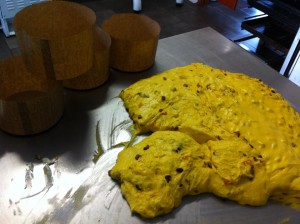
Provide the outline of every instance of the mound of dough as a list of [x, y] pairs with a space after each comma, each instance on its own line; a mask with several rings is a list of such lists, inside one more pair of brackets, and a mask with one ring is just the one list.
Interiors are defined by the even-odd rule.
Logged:
[[109, 175], [114, 179], [121, 183], [121, 189], [133, 212], [139, 213], [143, 218], [152, 218], [156, 216], [168, 213], [174, 208], [180, 205], [182, 197], [186, 195], [195, 195], [206, 192], [211, 192], [218, 196], [237, 201], [242, 204], [260, 205], [266, 203], [269, 194], [264, 177], [265, 173], [264, 163], [260, 156], [250, 147], [248, 143], [240, 139], [231, 140], [209, 141], [204, 144], [200, 144], [188, 135], [178, 131], [158, 131], [134, 146], [124, 149], [119, 153], [116, 165], [110, 170]]
[[[220, 178], [212, 178], [212, 171], [208, 172], [209, 184], [202, 175], [198, 174], [196, 182], [205, 182], [207, 186], [195, 184], [208, 192], [237, 201], [242, 204], [257, 205], [263, 205], [269, 197], [294, 206], [300, 206], [300, 144], [300, 115], [275, 90], [266, 85], [260, 80], [249, 77], [243, 74], [239, 74], [217, 69], [197, 63], [183, 67], [175, 68], [144, 80], [139, 81], [122, 91], [120, 95], [128, 112], [134, 123], [135, 129], [137, 134], [148, 132], [169, 131], [173, 133], [182, 132], [196, 141], [201, 147], [199, 153], [209, 146], [218, 148], [218, 152], [223, 154], [221, 162], [215, 159], [210, 161], [214, 168], [219, 163], [233, 165], [232, 160], [237, 160], [240, 150], [247, 144], [256, 156], [249, 160], [254, 167], [253, 178], [249, 181], [237, 181], [230, 175], [226, 174], [223, 168], [215, 170]], [[123, 160], [121, 152], [116, 165], [120, 171], [113, 168], [118, 175], [110, 175], [115, 179], [121, 180], [122, 190], [132, 209], [145, 217], [153, 217], [160, 214], [157, 207], [153, 215], [146, 215], [151, 202], [142, 199], [138, 202], [128, 199], [134, 197], [137, 191], [127, 191], [123, 185], [128, 182], [128, 178], [132, 178], [131, 183], [138, 179], [139, 172], [133, 171], [135, 175], [128, 177], [126, 164]], [[243, 193], [239, 193], [241, 198], [234, 193], [242, 189], [246, 192], [256, 185], [256, 193], [260, 195], [261, 200], [248, 197]], [[175, 158], [171, 157], [166, 161], [160, 163], [160, 168], [175, 163]], [[169, 212], [174, 206], [178, 206], [179, 199], [173, 200], [177, 201], [168, 209], [164, 209], [164, 213]], [[133, 208], [135, 203], [141, 203], [144, 210]], [[186, 194], [193, 194], [188, 189], [182, 194], [177, 193], [179, 198]], [[152, 161], [149, 157], [144, 166], [150, 167]], [[259, 161], [260, 168], [255, 168], [253, 161]], [[204, 171], [198, 166], [194, 173]], [[161, 144], [159, 150], [164, 150], [166, 144]], [[228, 189], [227, 185], [231, 186], [229, 193], [223, 189]], [[128, 154], [131, 148], [125, 149]], [[182, 141], [177, 139], [177, 145]], [[191, 161], [194, 167], [195, 160]], [[127, 177], [125, 182], [123, 176]], [[261, 176], [257, 174], [265, 173]], [[148, 178], [153, 178], [150, 174]]]

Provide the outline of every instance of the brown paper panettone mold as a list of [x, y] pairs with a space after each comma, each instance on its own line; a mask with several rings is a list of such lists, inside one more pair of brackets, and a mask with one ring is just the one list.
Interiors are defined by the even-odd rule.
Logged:
[[64, 80], [63, 83], [64, 87], [76, 90], [85, 90], [92, 89], [98, 87], [104, 83], [108, 79], [109, 75], [109, 57], [111, 42], [110, 36], [99, 27], [96, 27], [94, 34], [94, 52], [93, 57], [94, 55], [93, 65], [91, 69], [87, 72], [82, 75], [72, 79]]
[[158, 23], [150, 18], [144, 15], [137, 14], [131, 13], [121, 13], [113, 15], [111, 18], [105, 20], [102, 25], [103, 30], [110, 34], [112, 40], [111, 49], [110, 63], [112, 67], [118, 70], [128, 72], [137, 72], [145, 70], [151, 67], [155, 60], [156, 51], [159, 37], [160, 33], [160, 27]]
[[60, 82], [47, 80], [43, 78], [39, 78], [29, 73], [25, 67], [22, 56], [13, 57], [3, 61], [0, 61], [0, 129], [8, 133], [16, 135], [30, 135], [42, 132], [53, 126], [62, 117], [64, 106], [64, 97], [63, 88]]
[[26, 66], [32, 74], [46, 77], [50, 79], [62, 80], [76, 77], [90, 70], [93, 64], [93, 35], [96, 24], [96, 16], [94, 11], [82, 5], [73, 2], [63, 1], [48, 1], [34, 4], [33, 4], [18, 12], [14, 18], [13, 24], [19, 44], [21, 52], [24, 57]]

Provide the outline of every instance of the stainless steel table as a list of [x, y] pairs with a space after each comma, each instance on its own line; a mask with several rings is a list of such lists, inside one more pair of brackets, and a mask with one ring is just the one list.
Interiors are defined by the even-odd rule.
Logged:
[[[13, 136], [0, 132], [0, 169], [1, 175], [0, 190], [1, 194], [0, 203], [0, 223], [47, 223], [145, 223], [264, 223], [300, 223], [300, 213], [286, 206], [270, 203], [265, 206], [256, 208], [239, 205], [233, 202], [222, 200], [209, 194], [185, 198], [181, 206], [168, 215], [151, 220], [142, 220], [136, 215], [132, 215], [126, 202], [122, 197], [119, 186], [108, 178], [107, 172], [114, 164], [118, 153], [123, 147], [110, 149], [113, 145], [129, 139], [130, 135], [128, 128], [131, 124], [120, 100], [116, 97], [122, 89], [138, 80], [177, 66], [182, 66], [195, 62], [202, 62], [212, 66], [235, 72], [241, 72], [260, 79], [276, 89], [300, 112], [300, 88], [269, 67], [262, 61], [241, 48], [210, 28], [206, 28], [159, 40], [155, 64], [152, 68], [145, 72], [130, 74], [119, 72], [112, 70], [109, 81], [104, 85], [94, 90], [81, 92], [65, 90], [65, 111], [63, 116], [56, 126], [45, 132], [34, 136], [24, 137]], [[95, 165], [92, 161], [94, 152], [100, 143], [99, 139], [105, 152]], [[43, 162], [35, 157], [50, 159]], [[49, 172], [45, 179], [44, 171]], [[25, 186], [25, 175], [28, 181]], [[55, 156], [59, 158], [52, 161]]]

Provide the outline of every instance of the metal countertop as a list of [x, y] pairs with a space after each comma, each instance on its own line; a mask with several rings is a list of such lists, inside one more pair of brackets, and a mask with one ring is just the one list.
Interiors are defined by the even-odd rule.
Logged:
[[[224, 223], [300, 223], [300, 213], [286, 206], [270, 203], [262, 207], [252, 207], [244, 206], [206, 194], [194, 197], [185, 197], [181, 206], [168, 215], [145, 221], [141, 219], [136, 215], [132, 215], [126, 202], [122, 197], [119, 186], [109, 178], [107, 172], [114, 164], [118, 153], [123, 147], [111, 148], [114, 144], [129, 140], [130, 136], [128, 129], [131, 124], [120, 99], [116, 98], [121, 90], [138, 80], [175, 67], [187, 65], [194, 62], [201, 62], [217, 68], [225, 69], [232, 72], [241, 72], [253, 77], [259, 78], [282, 94], [299, 113], [300, 111], [300, 88], [268, 66], [262, 61], [210, 28], [205, 28], [159, 40], [155, 63], [149, 70], [139, 73], [122, 73], [112, 69], [109, 80], [102, 86], [96, 89], [87, 91], [77, 91], [65, 90], [65, 109], [63, 117], [56, 125], [47, 131], [33, 136], [22, 137], [14, 136], [0, 132], [0, 170], [1, 174], [0, 191], [0, 223], [7, 223], [131, 223], [207, 223], [211, 224]], [[95, 165], [92, 160], [94, 151], [98, 148], [97, 139], [101, 139], [101, 144], [105, 152]], [[51, 177], [45, 178], [43, 169], [46, 165], [42, 161], [36, 160], [36, 156], [49, 159], [47, 168], [51, 169]], [[25, 189], [25, 177], [27, 169], [27, 188]], [[54, 161], [55, 156], [59, 158]]]

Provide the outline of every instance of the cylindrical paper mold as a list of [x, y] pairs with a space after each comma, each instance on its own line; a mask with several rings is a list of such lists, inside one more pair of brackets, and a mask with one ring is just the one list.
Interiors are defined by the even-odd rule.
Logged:
[[59, 1], [47, 1], [28, 6], [22, 10], [18, 12], [14, 18], [13, 24], [19, 44], [21, 52], [24, 57], [27, 69], [34, 75], [47, 77], [49, 79], [63, 80], [76, 77], [86, 72], [91, 69], [93, 61], [93, 37], [96, 21], [96, 14], [89, 8], [79, 4], [71, 2]]
[[92, 68], [87, 72], [82, 75], [72, 79], [64, 80], [63, 83], [64, 87], [76, 90], [85, 90], [92, 89], [98, 87], [104, 83], [108, 79], [109, 73], [109, 54], [111, 42], [110, 36], [100, 28], [96, 27], [94, 35], [94, 59]]
[[102, 26], [104, 30], [110, 34], [112, 40], [111, 49], [110, 63], [111, 67], [121, 71], [130, 72], [137, 72], [145, 70], [151, 67], [155, 60], [156, 51], [160, 32], [160, 28], [159, 24], [155, 21], [146, 16], [142, 15], [138, 15], [133, 13], [124, 13], [120, 14], [116, 14], [111, 17], [103, 22]]
[[62, 117], [64, 106], [64, 97], [63, 88], [61, 82], [35, 77], [26, 70], [23, 59], [24, 58], [20, 57], [13, 57], [4, 61], [0, 61], [0, 129], [8, 133], [16, 135], [30, 135], [42, 132], [53, 126]]

